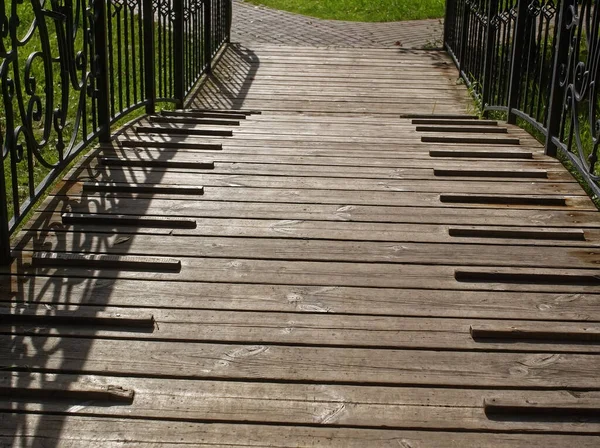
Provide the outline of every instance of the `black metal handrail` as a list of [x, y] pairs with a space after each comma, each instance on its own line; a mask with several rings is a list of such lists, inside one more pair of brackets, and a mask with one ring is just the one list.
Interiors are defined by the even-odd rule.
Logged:
[[518, 118], [523, 120], [544, 138], [546, 153], [554, 157], [559, 152], [567, 158], [579, 172], [593, 193], [600, 198], [598, 152], [600, 128], [600, 111], [597, 86], [600, 74], [600, 0], [447, 0], [444, 36], [445, 47], [457, 65], [461, 76], [478, 100], [484, 112], [498, 111], [505, 112], [509, 123], [516, 123]]
[[171, 102], [181, 107], [202, 75], [210, 71], [212, 59], [229, 39], [231, 22], [231, 0], [44, 0], [0, 0], [0, 144], [3, 164], [0, 174], [0, 265], [10, 261], [10, 235], [47, 188], [73, 159], [94, 141], [109, 141], [112, 127], [119, 121], [143, 107], [147, 113], [154, 113], [157, 102]]

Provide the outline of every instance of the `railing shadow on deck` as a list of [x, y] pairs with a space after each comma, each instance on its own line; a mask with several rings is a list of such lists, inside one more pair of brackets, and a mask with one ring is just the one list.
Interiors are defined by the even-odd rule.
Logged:
[[[18, 314], [24, 310], [38, 310], [49, 315], [61, 310], [67, 310], [76, 315], [78, 311], [93, 311], [98, 314], [109, 307], [138, 308], [133, 298], [114, 296], [115, 279], [97, 269], [90, 269], [88, 277], [70, 277], [68, 269], [57, 270], [35, 268], [35, 275], [30, 261], [17, 253], [9, 274], [6, 269], [0, 277], [0, 301], [5, 306], [11, 306], [11, 312]], [[8, 357], [3, 363], [3, 371], [9, 375], [10, 387], [27, 389], [33, 385], [49, 390], [57, 384], [63, 389], [78, 379], [94, 340], [95, 328], [88, 332], [77, 348], [77, 357], [69, 355], [69, 347], [61, 333], [61, 326], [41, 325], [19, 331], [9, 325], [2, 338]], [[101, 252], [112, 244], [109, 240], [116, 232], [108, 228], [103, 232], [94, 232], [93, 237], [86, 233], [86, 227], [80, 225], [64, 226], [60, 218], [61, 213], [75, 210], [79, 212], [128, 214], [120, 206], [121, 195], [99, 194], [69, 196], [73, 183], [63, 182], [58, 185], [54, 195], [45, 201], [44, 209], [58, 213], [40, 213], [27, 223], [26, 228], [43, 229], [20, 239], [19, 246], [28, 248], [27, 254], [33, 249], [55, 252], [89, 253]], [[37, 413], [41, 414], [37, 428], [26, 430], [30, 434], [37, 434], [42, 440], [48, 433], [48, 427], [53, 427], [56, 436], [60, 436], [61, 426], [56, 424], [58, 414], [65, 414], [65, 419], [74, 406], [82, 405], [81, 401], [55, 400], [48, 401], [40, 400]], [[165, 172], [162, 168], [106, 168], [92, 169], [83, 166], [73, 173], [74, 177], [111, 181], [110, 172], [120, 171], [137, 177], [138, 183], [158, 183]], [[8, 410], [3, 412], [4, 428], [14, 428], [14, 434], [3, 434], [10, 446], [28, 446], [28, 441], [35, 441], [38, 437], [19, 438], [27, 424], [26, 400], [12, 400]], [[170, 160], [176, 153], [174, 149], [142, 148], [130, 151], [132, 157], [152, 157], [156, 160]], [[137, 212], [147, 210], [153, 198], [151, 194], [136, 199]], [[136, 227], [130, 227], [131, 239], [119, 243], [120, 252], [127, 253], [135, 237]], [[212, 35], [217, 40], [225, 38], [226, 26], [220, 25], [220, 30], [214, 30]], [[156, 135], [151, 140], [159, 142], [178, 141], [166, 135]], [[248, 85], [243, 76], [251, 77], [251, 73], [240, 70], [236, 74], [242, 84]], [[215, 56], [216, 48], [203, 48], [211, 58]], [[54, 243], [49, 247], [45, 238], [51, 234], [55, 236]], [[89, 161], [103, 151], [101, 147], [88, 156]], [[19, 360], [19, 365], [28, 367], [14, 369], [12, 360]], [[63, 358], [63, 364], [52, 363], [59, 355]], [[202, 56], [195, 61], [204, 68], [205, 62]], [[193, 82], [192, 75], [188, 72], [184, 80]], [[44, 332], [53, 332], [52, 338], [43, 337]], [[221, 5], [229, 4], [228, 0], [215, 0]], [[45, 411], [52, 413], [50, 426]], [[43, 446], [51, 446], [47, 438]], [[191, 84], [183, 88], [188, 92]], [[41, 373], [36, 378], [31, 373]], [[245, 57], [253, 57], [248, 51]], [[14, 437], [12, 445], [8, 439]], [[72, 373], [60, 373], [65, 370]]]
[[[2, 278], [2, 296], [16, 306], [15, 313], [24, 308], [47, 310], [48, 315], [58, 310], [68, 310], [74, 314], [90, 305], [98, 312], [104, 311], [106, 307], [112, 305], [112, 285], [115, 280], [102, 278], [102, 272], [97, 270], [89, 270], [89, 277], [85, 278], [69, 277], [67, 268], [58, 272], [58, 276], [44, 277], [55, 269], [36, 270], [36, 275], [31, 275], [32, 268], [29, 262], [23, 259], [16, 259], [13, 269], [14, 276]], [[52, 339], [44, 338], [42, 332], [31, 338], [26, 332], [10, 335], [10, 359], [20, 360], [19, 364], [28, 366], [28, 370], [18, 374], [10, 386], [16, 389], [26, 389], [36, 381], [29, 373], [56, 374], [50, 376], [40, 375], [41, 382], [35, 385], [43, 389], [51, 389], [55, 384], [65, 389], [73, 380], [73, 375], [69, 375], [66, 380], [60, 373], [62, 366], [49, 366], [49, 359], [54, 356], [61, 356], [69, 361], [68, 370], [74, 372], [82, 369], [85, 362], [84, 355], [88, 353], [93, 343], [93, 339], [88, 339], [89, 343], [79, 345], [77, 353], [81, 362], [77, 364], [70, 358], [68, 349], [63, 348], [63, 340], [59, 337], [60, 327], [39, 325], [38, 330], [45, 331], [58, 330]], [[30, 226], [34, 228], [57, 229], [37, 232], [36, 236], [23, 240], [22, 244], [29, 244], [50, 251], [84, 253], [100, 251], [109, 246], [108, 240], [112, 233], [100, 234], [90, 238], [76, 231], [85, 231], [83, 227], [73, 229], [69, 232], [61, 232], [62, 223], [55, 220], [51, 213], [38, 217]], [[11, 418], [15, 431], [14, 446], [18, 446], [20, 433], [27, 425], [25, 405], [27, 401], [13, 401], [12, 406], [12, 414], [4, 415], [5, 419]], [[44, 411], [48, 406], [53, 413], [60, 412], [68, 413], [74, 405], [83, 405], [77, 401], [57, 401], [52, 402], [41, 401], [39, 410], [42, 414], [36, 432], [47, 431]], [[67, 212], [80, 203], [66, 196], [72, 184], [65, 184], [56, 192], [58, 196], [48, 204], [47, 209]], [[90, 207], [100, 212], [109, 213], [118, 206], [119, 200], [108, 196], [95, 199], [87, 198]], [[57, 237], [55, 244], [50, 247], [45, 243], [45, 237], [53, 232]], [[25, 341], [31, 342], [37, 349], [34, 353], [28, 350]], [[52, 417], [53, 427], [59, 437], [60, 429], [56, 424], [56, 417]], [[129, 244], [125, 242], [121, 247], [125, 252]], [[82, 195], [82, 204], [86, 197]]]
[[255, 52], [239, 44], [230, 44], [219, 61], [219, 68], [211, 72], [204, 85], [202, 95], [198, 95], [191, 101], [190, 106], [194, 108], [241, 109], [248, 93], [260, 65], [260, 59]]

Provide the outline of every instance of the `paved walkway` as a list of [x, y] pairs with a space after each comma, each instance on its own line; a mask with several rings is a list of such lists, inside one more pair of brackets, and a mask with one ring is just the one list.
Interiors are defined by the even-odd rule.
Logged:
[[396, 46], [409, 49], [431, 49], [441, 47], [443, 30], [443, 25], [440, 19], [381, 23], [350, 22], [318, 19], [250, 4], [240, 0], [234, 0], [232, 42], [238, 42], [250, 47], [256, 44], [266, 44], [300, 46], [384, 47]]

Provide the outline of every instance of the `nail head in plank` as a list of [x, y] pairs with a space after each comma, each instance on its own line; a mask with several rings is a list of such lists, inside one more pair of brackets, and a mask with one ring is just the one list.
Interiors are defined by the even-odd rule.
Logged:
[[157, 271], [181, 271], [181, 261], [177, 259], [165, 257], [134, 256], [94, 254], [60, 253], [37, 252], [32, 255], [32, 262], [34, 266], [41, 267], [72, 267], [122, 270]]
[[197, 150], [218, 151], [222, 150], [222, 144], [204, 143], [179, 142], [165, 141], [130, 140], [129, 140], [118, 140], [117, 142], [120, 146], [128, 148], [139, 148], [180, 149], [192, 149]]
[[211, 118], [193, 117], [177, 117], [155, 116], [150, 116], [148, 120], [155, 123], [182, 124], [212, 125], [221, 126], [239, 126], [240, 122], [236, 120], [231, 120]]
[[440, 194], [440, 201], [444, 203], [465, 203], [488, 204], [526, 205], [551, 206], [566, 206], [566, 199], [562, 197], [532, 197], [524, 195], [500, 195], [496, 196], [492, 195], [482, 195], [452, 194]]
[[458, 125], [456, 124], [471, 126], [494, 126], [498, 125], [498, 122], [493, 120], [471, 120], [467, 119], [458, 121], [449, 119], [413, 119], [411, 123], [415, 125]]
[[184, 135], [211, 136], [215, 136], [228, 137], [233, 135], [233, 131], [229, 130], [197, 129], [180, 128], [162, 127], [142, 126], [138, 126], [135, 128], [135, 132], [140, 133], [161, 134]]
[[214, 169], [215, 165], [214, 162], [177, 161], [171, 160], [143, 159], [134, 159], [114, 157], [100, 157], [100, 164], [107, 166], [120, 166], [143, 167], [181, 168], [198, 169]]
[[487, 151], [483, 150], [479, 151], [467, 150], [446, 150], [430, 150], [429, 155], [432, 157], [466, 158], [483, 158], [487, 159], [492, 158], [527, 159], [533, 159], [533, 152], [513, 151]]
[[460, 282], [483, 283], [531, 284], [589, 286], [600, 285], [600, 275], [578, 274], [551, 274], [518, 272], [499, 272], [492, 270], [465, 270], [457, 269], [454, 276], [456, 281]]
[[467, 169], [446, 169], [434, 168], [434, 176], [461, 177], [488, 177], [511, 178], [547, 178], [548, 174], [546, 170], [489, 170]]
[[573, 328], [573, 326], [563, 327], [559, 325], [538, 324], [535, 326], [509, 326], [499, 323], [497, 324], [478, 324], [470, 326], [470, 334], [474, 340], [481, 339], [507, 339], [530, 340], [537, 340], [561, 342], [600, 342], [600, 327], [585, 327]]
[[457, 137], [435, 136], [422, 136], [421, 141], [425, 143], [441, 143], [464, 144], [475, 144], [498, 145], [519, 145], [521, 141], [517, 138], [496, 138], [474, 137]]
[[86, 191], [120, 193], [139, 193], [162, 194], [198, 195], [204, 195], [204, 187], [200, 186], [194, 186], [143, 184], [114, 183], [94, 182], [83, 182], [83, 191]]
[[483, 404], [486, 415], [492, 416], [496, 415], [505, 417], [514, 416], [515, 419], [519, 419], [525, 416], [531, 418], [537, 417], [542, 418], [552, 417], [557, 418], [562, 417], [569, 420], [577, 418], [595, 418], [600, 417], [600, 402], [593, 402], [574, 399], [574, 402], [551, 402], [543, 403], [517, 398], [513, 399], [485, 398]]
[[56, 325], [75, 326], [80, 325], [106, 327], [114, 327], [125, 330], [129, 327], [154, 329], [155, 321], [153, 315], [138, 315], [115, 313], [109, 313], [103, 312], [91, 313], [80, 310], [74, 311], [52, 310], [53, 311], [36, 309], [32, 310], [26, 309], [0, 309], [0, 322], [3, 324], [16, 324], [31, 323], [43, 325]]
[[194, 229], [198, 226], [196, 220], [188, 218], [167, 217], [153, 216], [129, 215], [94, 214], [72, 213], [62, 213], [62, 222], [67, 225], [78, 224], [117, 226], [129, 226], [159, 228], [177, 228]]
[[579, 229], [512, 229], [508, 228], [504, 229], [480, 227], [481, 228], [471, 227], [449, 227], [449, 235], [453, 237], [480, 238], [518, 239], [553, 240], [580, 241], [585, 241], [585, 234], [583, 230]]
[[498, 127], [456, 126], [417, 126], [416, 129], [417, 132], [434, 132], [463, 133], [507, 133], [507, 128]]

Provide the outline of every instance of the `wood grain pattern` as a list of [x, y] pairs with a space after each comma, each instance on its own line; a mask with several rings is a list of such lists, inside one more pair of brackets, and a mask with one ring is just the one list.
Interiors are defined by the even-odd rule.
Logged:
[[[547, 156], [536, 140], [520, 128], [468, 115], [469, 98], [448, 58], [441, 52], [388, 49], [299, 48], [267, 46], [251, 49], [231, 44], [187, 108], [142, 118], [76, 164], [35, 210], [13, 242], [14, 264], [0, 270], [0, 446], [26, 446], [171, 448], [185, 446], [272, 447], [531, 448], [597, 447], [600, 427], [596, 413], [600, 396], [598, 327], [600, 323], [600, 222], [595, 205], [558, 161]], [[423, 142], [416, 126], [425, 126], [425, 137], [445, 137], [443, 142]]]

